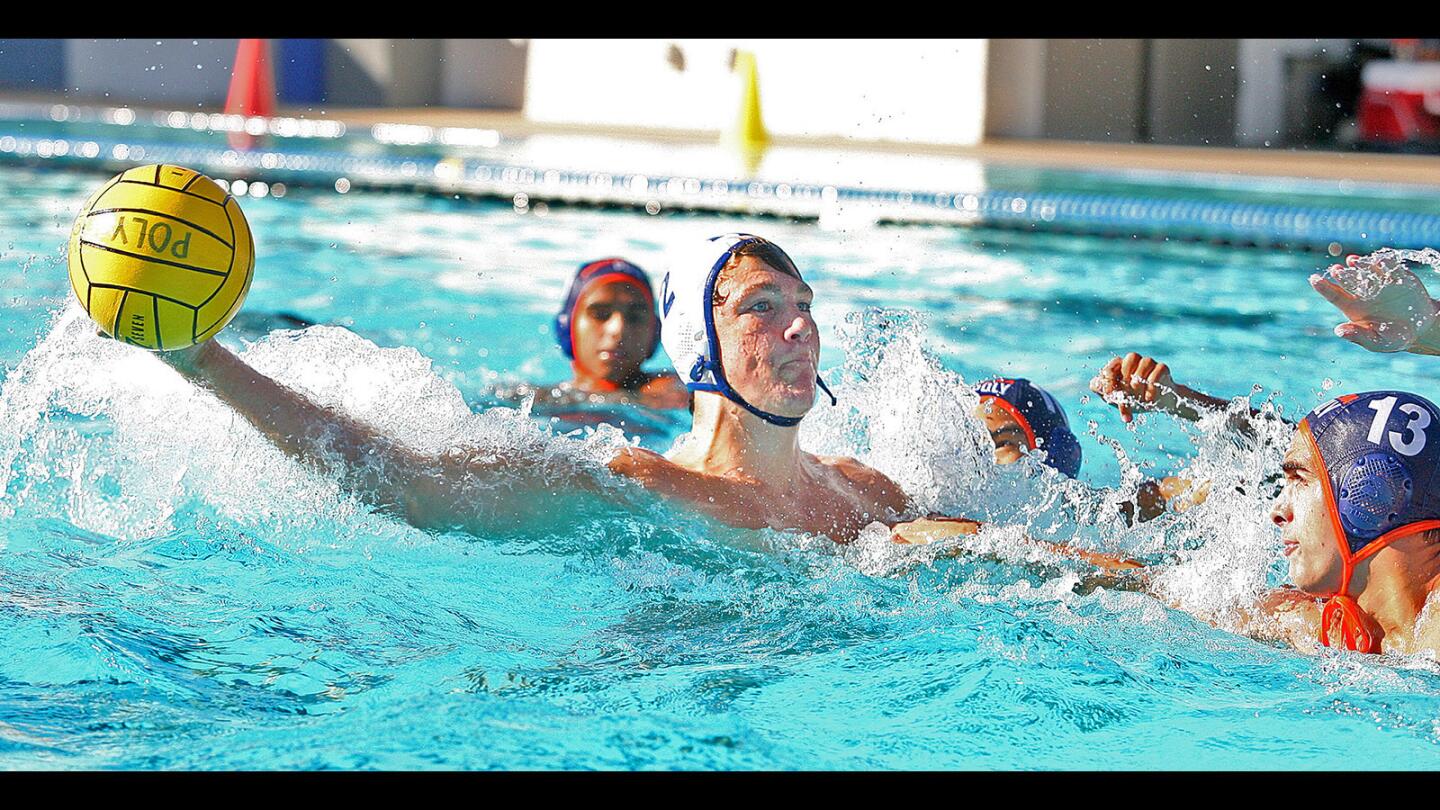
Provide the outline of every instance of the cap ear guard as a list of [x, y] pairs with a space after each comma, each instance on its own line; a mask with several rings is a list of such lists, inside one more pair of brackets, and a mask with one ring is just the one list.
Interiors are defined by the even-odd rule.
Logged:
[[1365, 545], [1391, 529], [1399, 526], [1401, 517], [1406, 514], [1413, 499], [1413, 480], [1405, 467], [1390, 454], [1383, 452], [1371, 452], [1358, 458], [1339, 473], [1339, 486], [1334, 495], [1351, 553], [1356, 553]]
[[554, 332], [555, 341], [568, 359], [574, 360], [573, 342], [571, 332], [572, 315], [568, 308], [557, 313], [552, 324]]
[[1076, 478], [1082, 461], [1082, 449], [1076, 436], [1069, 429], [1057, 428], [1040, 441], [1038, 448], [1046, 452], [1045, 463], [1068, 477]]
[[557, 344], [568, 359], [574, 360], [573, 336], [572, 338], [573, 312], [583, 285], [583, 280], [588, 275], [586, 271], [601, 262], [587, 262], [579, 267], [567, 284], [558, 310], [553, 321], [554, 338]]

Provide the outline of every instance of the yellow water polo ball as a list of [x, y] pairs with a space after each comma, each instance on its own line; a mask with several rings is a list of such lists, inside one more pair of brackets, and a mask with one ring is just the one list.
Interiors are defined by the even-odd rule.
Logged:
[[69, 243], [68, 265], [72, 288], [85, 310], [107, 334], [124, 342], [156, 351], [181, 349], [210, 339], [235, 317], [250, 287], [254, 269], [254, 246], [249, 226], [236, 200], [210, 178], [186, 167], [160, 164], [132, 168], [113, 178], [86, 201], [73, 226]]

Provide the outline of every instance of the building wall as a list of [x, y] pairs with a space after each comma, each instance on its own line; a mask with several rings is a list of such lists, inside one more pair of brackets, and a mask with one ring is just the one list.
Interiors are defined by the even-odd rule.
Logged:
[[994, 137], [1042, 138], [1201, 145], [1282, 146], [1287, 106], [1302, 102], [1287, 85], [1286, 60], [1327, 52], [1342, 57], [1351, 48], [1348, 40], [1153, 39], [1149, 40], [996, 40], [991, 43], [987, 82], [987, 134]]
[[390, 41], [392, 66], [390, 83], [385, 89], [384, 103], [388, 106], [406, 107], [434, 105], [440, 101], [443, 40], [435, 39], [396, 39]]
[[342, 106], [379, 107], [411, 107], [435, 105], [505, 109], [519, 109], [523, 103], [528, 50], [525, 41], [504, 39], [331, 39], [326, 56], [326, 102]]
[[[728, 62], [735, 47], [756, 53], [764, 120], [773, 134], [972, 145], [983, 136], [1283, 147], [1305, 97], [1287, 70], [1302, 60], [1347, 58], [1352, 41], [1339, 39], [1176, 40], [1066, 39], [887, 41], [666, 40], [334, 39], [275, 41], [276, 77], [282, 104], [354, 106], [444, 106], [519, 109], [537, 121], [608, 124], [719, 132], [735, 124], [741, 83]], [[236, 39], [158, 39], [0, 40], [0, 89], [61, 93], [71, 101], [177, 107], [220, 107], [226, 98]]]
[[528, 44], [527, 40], [495, 39], [445, 39], [443, 43], [439, 102], [445, 106], [519, 110], [524, 105]]
[[[607, 41], [531, 40], [526, 82], [525, 111], [530, 119], [544, 122], [632, 126], [719, 132], [734, 124], [739, 109], [741, 77], [731, 71], [728, 58], [732, 48], [751, 50], [756, 57], [764, 122], [773, 135], [963, 144], [977, 143], [983, 133], [985, 40], [906, 41], [732, 40], [623, 40]], [[683, 69], [676, 68], [672, 47], [683, 55]]]
[[1237, 144], [1248, 146], [1283, 145], [1287, 96], [1286, 62], [1291, 58], [1321, 55], [1342, 58], [1353, 48], [1349, 39], [1246, 39], [1239, 42], [1237, 58], [1239, 85], [1237, 93], [1235, 134]]
[[272, 42], [272, 54], [278, 100], [281, 105], [312, 105], [325, 103], [326, 72], [325, 68], [326, 40], [315, 38], [284, 38]]
[[65, 39], [0, 39], [0, 88], [19, 90], [29, 92], [60, 92], [65, 88]]
[[340, 106], [367, 107], [387, 106], [386, 89], [392, 80], [394, 61], [391, 57], [390, 39], [337, 38], [329, 40], [325, 53], [326, 87], [326, 103]]
[[[273, 40], [271, 54], [281, 103], [330, 104], [339, 106], [394, 107], [438, 105], [519, 109], [523, 103], [527, 49], [524, 40], [398, 39], [330, 39], [317, 41]], [[165, 107], [222, 106], [226, 100], [237, 39], [73, 39], [69, 40], [0, 40], [0, 88], [62, 92], [72, 100]], [[287, 54], [322, 72], [321, 81], [306, 81], [286, 67]]]
[[1047, 138], [1092, 141], [1135, 141], [1142, 133], [1143, 68], [1146, 62], [1146, 48], [1143, 40], [1133, 39], [1086, 40], [1078, 39], [1050, 39], [1045, 47], [1045, 120], [1042, 135]]
[[985, 132], [988, 137], [1022, 138], [1040, 138], [1044, 131], [1046, 111], [1045, 74], [1047, 39], [996, 39], [990, 41], [987, 50]]
[[238, 39], [71, 39], [64, 49], [67, 96], [73, 99], [145, 106], [219, 106], [225, 102]]
[[1239, 40], [1231, 39], [1155, 39], [1149, 41], [1147, 73], [1148, 105], [1146, 112], [1149, 140], [1154, 143], [1196, 145], [1234, 145], [1236, 129], [1236, 102], [1239, 79], [1237, 64]]

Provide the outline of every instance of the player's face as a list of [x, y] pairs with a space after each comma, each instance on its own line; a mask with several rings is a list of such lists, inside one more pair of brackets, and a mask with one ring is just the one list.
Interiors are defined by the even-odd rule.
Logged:
[[1342, 572], [1342, 561], [1321, 478], [1321, 466], [1310, 443], [1297, 430], [1283, 463], [1285, 483], [1270, 512], [1271, 519], [1280, 529], [1291, 582], [1299, 589], [1320, 596], [1328, 596], [1339, 590]]
[[975, 408], [975, 415], [983, 421], [995, 446], [994, 457], [997, 464], [1005, 465], [1018, 462], [1028, 449], [1028, 439], [1023, 427], [1009, 410], [997, 404], [993, 397], [986, 397]]
[[626, 283], [614, 282], [594, 285], [583, 292], [577, 301], [572, 329], [575, 362], [585, 374], [619, 384], [635, 377], [647, 357], [651, 345], [656, 316], [649, 298], [636, 286]]
[[811, 315], [812, 289], [800, 279], [778, 271], [756, 256], [744, 256], [736, 266], [725, 271], [716, 282], [716, 296], [724, 301], [713, 309], [721, 359], [729, 383], [743, 398], [761, 410], [787, 417], [801, 417], [810, 410], [814, 401], [820, 343], [815, 322]]

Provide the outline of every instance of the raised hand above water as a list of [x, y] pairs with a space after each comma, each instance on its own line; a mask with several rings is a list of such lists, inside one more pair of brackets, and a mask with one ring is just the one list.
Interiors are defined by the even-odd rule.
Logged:
[[1440, 320], [1436, 316], [1440, 304], [1431, 298], [1422, 280], [1407, 264], [1407, 260], [1423, 258], [1434, 251], [1419, 252], [1384, 249], [1368, 256], [1349, 256], [1344, 263], [1332, 265], [1323, 273], [1310, 276], [1310, 285], [1349, 319], [1335, 328], [1335, 334], [1368, 350], [1378, 352], [1408, 351], [1420, 354], [1440, 354]]
[[1090, 389], [1118, 408], [1124, 422], [1131, 422], [1133, 409], [1154, 409], [1173, 413], [1179, 405], [1174, 383], [1167, 365], [1153, 358], [1131, 352], [1122, 357], [1115, 357], [1102, 367], [1090, 384]]
[[1132, 422], [1134, 410], [1156, 410], [1192, 421], [1199, 420], [1204, 409], [1224, 409], [1229, 403], [1225, 400], [1216, 398], [1175, 382], [1167, 364], [1135, 352], [1130, 352], [1125, 355], [1115, 357], [1103, 366], [1091, 381], [1090, 388], [1119, 410], [1122, 421]]

